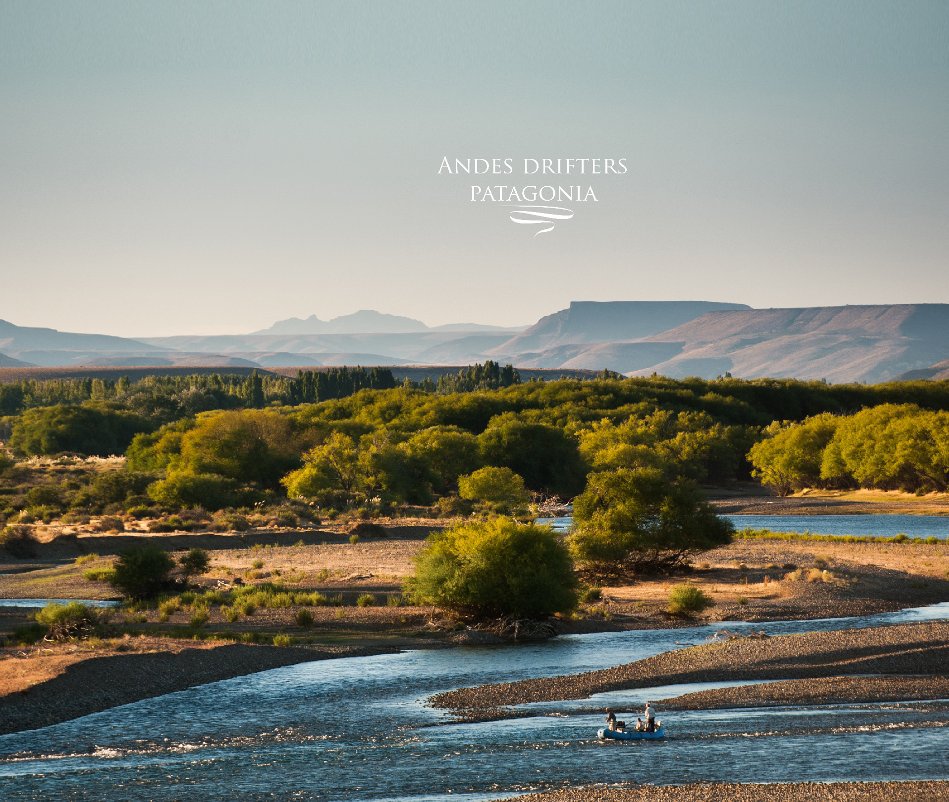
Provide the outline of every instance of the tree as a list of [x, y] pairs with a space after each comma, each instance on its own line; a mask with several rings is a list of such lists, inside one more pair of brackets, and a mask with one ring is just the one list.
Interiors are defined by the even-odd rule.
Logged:
[[317, 500], [320, 504], [345, 506], [352, 503], [365, 494], [365, 468], [361, 461], [357, 445], [352, 437], [335, 431], [320, 445], [315, 447], [305, 454], [303, 467], [291, 472], [281, 480], [290, 496]]
[[407, 587], [419, 602], [438, 606], [468, 617], [486, 618], [510, 615], [535, 618], [573, 610], [576, 604], [576, 582], [568, 550], [550, 529], [532, 524], [520, 524], [510, 519], [496, 518], [487, 521], [463, 524], [431, 535], [424, 549], [417, 558], [415, 574]]
[[95, 407], [63, 405], [57, 405], [26, 410], [15, 420], [9, 443], [15, 453], [29, 455], [53, 455], [66, 452], [73, 452], [89, 456], [106, 456], [123, 454], [136, 434], [152, 428], [147, 422], [138, 416], [127, 412]]
[[460, 497], [471, 501], [480, 502], [487, 510], [501, 514], [515, 515], [525, 513], [530, 496], [525, 487], [523, 478], [509, 469], [488, 466], [475, 471], [469, 475], [459, 477], [458, 482]]
[[163, 590], [170, 584], [170, 576], [175, 564], [167, 552], [156, 546], [148, 545], [125, 552], [117, 559], [109, 582], [127, 597], [134, 599], [150, 598]]
[[217, 510], [227, 507], [238, 506], [241, 501], [248, 501], [247, 494], [240, 489], [236, 481], [228, 477], [210, 473], [197, 473], [186, 470], [175, 470], [168, 473], [166, 478], [150, 485], [147, 490], [148, 496], [153, 500], [166, 507], [175, 508], [200, 506], [210, 510]]
[[294, 437], [291, 424], [286, 415], [270, 410], [234, 410], [200, 414], [194, 426], [182, 435], [180, 443], [180, 457], [174, 464], [183, 469], [198, 473], [218, 474], [243, 483], [253, 482], [269, 487], [278, 487], [280, 479], [291, 469], [299, 465], [302, 448]]
[[610, 576], [635, 571], [669, 568], [683, 561], [689, 554], [727, 544], [733, 529], [730, 523], [716, 515], [713, 508], [703, 499], [694, 483], [686, 479], [668, 479], [660, 469], [641, 468], [595, 473], [590, 475], [586, 489], [574, 502], [574, 530], [569, 539], [571, 550], [578, 563], [595, 574]]
[[487, 464], [509, 468], [523, 477], [526, 486], [532, 490], [569, 498], [582, 490], [586, 471], [579, 452], [577, 440], [561, 428], [541, 423], [529, 422], [507, 413], [493, 419], [478, 439], [484, 460]]
[[748, 457], [753, 467], [752, 476], [784, 496], [798, 489], [821, 486], [824, 451], [835, 434], [840, 421], [839, 417], [826, 413], [806, 419], [803, 423], [786, 426], [774, 423], [766, 430], [767, 438], [751, 446]]

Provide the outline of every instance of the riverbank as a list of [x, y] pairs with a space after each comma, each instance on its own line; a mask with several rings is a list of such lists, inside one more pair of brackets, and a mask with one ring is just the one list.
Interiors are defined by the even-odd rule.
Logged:
[[[594, 694], [610, 691], [698, 682], [722, 682], [771, 679], [815, 680], [850, 675], [945, 677], [949, 660], [949, 623], [940, 621], [852, 630], [843, 630], [768, 637], [740, 637], [664, 653], [647, 659], [592, 672], [459, 689], [432, 696], [429, 704], [451, 711], [456, 718], [467, 720], [487, 720], [512, 716], [511, 706], [534, 702], [585, 699]], [[821, 686], [802, 681], [797, 687], [800, 694], [812, 702], [821, 699]]]
[[782, 515], [843, 515], [866, 514], [949, 515], [949, 493], [933, 492], [921, 495], [899, 491], [890, 491], [863, 489], [855, 490], [825, 490], [807, 489], [786, 497], [775, 496], [765, 489], [753, 484], [744, 484], [732, 491], [717, 489], [710, 491], [710, 500], [717, 512], [725, 514]]
[[106, 641], [53, 644], [19, 652], [7, 652], [0, 660], [0, 734], [43, 727], [121, 705], [209, 683], [279, 667], [318, 660], [395, 652], [396, 648], [279, 648], [271, 646], [148, 638], [126, 638]]
[[600, 785], [532, 794], [511, 798], [507, 802], [627, 802], [639, 800], [644, 802], [759, 802], [764, 799], [774, 802], [880, 802], [888, 800], [939, 802], [949, 799], [949, 781], [889, 781], [885, 782], [860, 782], [745, 784], [723, 783], [674, 786], [628, 785]]

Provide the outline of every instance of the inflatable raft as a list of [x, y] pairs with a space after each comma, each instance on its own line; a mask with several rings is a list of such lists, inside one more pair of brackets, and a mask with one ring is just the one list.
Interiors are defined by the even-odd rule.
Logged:
[[660, 723], [653, 732], [631, 730], [627, 731], [621, 731], [605, 729], [598, 730], [597, 735], [600, 740], [659, 740], [665, 737], [664, 727]]

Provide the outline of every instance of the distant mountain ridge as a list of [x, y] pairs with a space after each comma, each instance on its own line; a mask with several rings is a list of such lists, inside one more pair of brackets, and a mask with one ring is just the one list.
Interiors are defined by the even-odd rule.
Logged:
[[337, 317], [326, 321], [320, 319], [315, 314], [305, 318], [291, 318], [274, 323], [271, 327], [253, 333], [253, 336], [309, 334], [373, 334], [414, 333], [432, 331], [459, 332], [510, 332], [519, 331], [521, 327], [505, 327], [472, 323], [454, 323], [431, 327], [421, 321], [408, 317], [383, 313], [373, 310], [360, 310], [354, 313]]
[[527, 369], [612, 370], [631, 375], [696, 376], [710, 378], [727, 373], [740, 377], [788, 377], [845, 382], [875, 382], [901, 378], [944, 378], [949, 376], [949, 304], [907, 304], [761, 309], [736, 304], [695, 301], [577, 301], [522, 331], [466, 324], [430, 327], [414, 319], [365, 310], [329, 321], [288, 319], [256, 334], [143, 338], [133, 339], [17, 326], [0, 320], [0, 367], [4, 359], [44, 366], [111, 365], [274, 367], [352, 365], [461, 365], [493, 359]]

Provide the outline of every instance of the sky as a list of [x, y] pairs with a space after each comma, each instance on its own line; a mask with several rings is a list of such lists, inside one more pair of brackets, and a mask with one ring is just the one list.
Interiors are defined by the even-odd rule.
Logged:
[[[250, 332], [291, 316], [328, 318], [366, 308], [415, 317], [431, 325], [459, 322], [525, 325], [576, 300], [715, 300], [769, 307], [949, 301], [949, 2], [669, 2], [359, 2], [45, 2], [0, 0], [0, 318], [22, 325], [133, 336]], [[471, 185], [591, 185], [598, 201], [560, 204], [574, 213], [548, 232], [511, 222], [511, 205], [470, 200]], [[626, 175], [520, 175], [523, 158], [626, 158]], [[514, 175], [438, 175], [442, 158], [511, 158]]]

